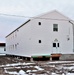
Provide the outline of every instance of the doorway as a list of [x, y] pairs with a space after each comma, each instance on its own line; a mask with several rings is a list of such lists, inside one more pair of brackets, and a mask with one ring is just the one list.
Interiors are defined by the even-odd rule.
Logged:
[[53, 42], [52, 47], [52, 51], [53, 55], [55, 53], [57, 53], [55, 54], [60, 53], [59, 46], [60, 48], [60, 43], [58, 42]]

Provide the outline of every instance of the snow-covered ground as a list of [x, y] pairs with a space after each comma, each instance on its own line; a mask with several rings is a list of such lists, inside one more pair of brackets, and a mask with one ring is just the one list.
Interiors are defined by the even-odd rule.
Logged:
[[[27, 73], [40, 71], [41, 71], [45, 70], [43, 69], [38, 66], [30, 66], [36, 64], [34, 63], [17, 63], [15, 64], [9, 64], [0, 66], [1, 67], [6, 67], [4, 68], [5, 72], [5, 73], [17, 75], [29, 75]], [[29, 68], [33, 68], [37, 70], [27, 70], [26, 72], [20, 68], [27, 68], [25, 67]], [[7, 70], [10, 69], [15, 69], [13, 68], [20, 69], [19, 72], [16, 71], [12, 72], [14, 71], [11, 72]], [[18, 67], [20, 65], [23, 67]]]
[[43, 63], [40, 62], [40, 65], [38, 62], [38, 64], [34, 62], [33, 64], [33, 62], [31, 63], [23, 62], [22, 64], [21, 62], [17, 63], [2, 65], [0, 65], [0, 69], [2, 66], [4, 68], [4, 72], [11, 75], [11, 74], [16, 75], [74, 75], [74, 61], [53, 61], [55, 62], [51, 61], [52, 62], [48, 61], [50, 62], [43, 62], [45, 63], [41, 62]]

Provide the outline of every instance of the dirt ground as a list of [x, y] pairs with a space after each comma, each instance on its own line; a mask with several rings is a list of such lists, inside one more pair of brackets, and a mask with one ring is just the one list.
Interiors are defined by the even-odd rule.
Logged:
[[[56, 61], [53, 61], [53, 62], [49, 64], [47, 63], [51, 61], [36, 61], [32, 62], [21, 59], [14, 58], [5, 56], [0, 56], [0, 75], [18, 75], [16, 74], [11, 74], [7, 73], [7, 71], [10, 72], [15, 72], [15, 70], [18, 74], [19, 72], [20, 70], [24, 70], [22, 71], [26, 72], [27, 75], [34, 75], [32, 74], [37, 75], [41, 75], [39, 74], [44, 75], [53, 75], [53, 73], [57, 73], [54, 75], [58, 74], [56, 75], [63, 75], [61, 74], [66, 75], [67, 72], [72, 73], [74, 73], [74, 68], [70, 69], [64, 68], [62, 67], [68, 67], [72, 66], [70, 67], [74, 66], [74, 62], [73, 61], [70, 63], [65, 63], [67, 62], [63, 63], [59, 64], [61, 63], [52, 63]], [[9, 64], [13, 64], [14, 62], [14, 64], [18, 63], [22, 63], [22, 65], [20, 64], [15, 66], [15, 67], [12, 65], [9, 66]], [[23, 65], [24, 61], [26, 63], [33, 63], [35, 64], [31, 64]], [[44, 70], [39, 70], [36, 68], [34, 67], [38, 67], [38, 66]], [[23, 75], [21, 74], [19, 74], [19, 75]]]
[[[35, 64], [27, 65], [28, 67], [22, 68], [22, 65], [18, 65], [18, 66], [16, 66], [16, 67], [20, 67], [20, 68], [15, 68], [15, 67], [10, 69], [9, 67], [13, 67], [13, 66], [2, 66], [2, 65], [13, 64], [13, 63], [19, 63], [20, 62], [20, 63], [24, 63], [25, 61], [26, 63], [32, 63], [30, 61], [27, 61], [22, 59], [14, 58], [13, 57], [8, 57], [8, 56], [0, 56], [0, 65], [1, 67], [0, 67], [0, 75], [14, 75], [14, 74], [8, 74], [8, 73], [5, 73], [5, 68], [8, 68], [7, 71], [11, 71], [12, 73], [13, 71], [19, 72], [22, 69], [23, 71], [27, 71], [27, 70], [37, 70], [36, 68], [33, 67], [29, 67], [29, 66], [38, 66], [39, 65], [36, 61]], [[37, 71], [37, 72], [35, 72], [36, 74], [38, 73], [38, 74], [44, 74], [44, 72], [43, 71]], [[24, 66], [23, 66], [24, 67]], [[29, 67], [29, 68], [28, 67]], [[28, 73], [27, 74], [28, 74]]]

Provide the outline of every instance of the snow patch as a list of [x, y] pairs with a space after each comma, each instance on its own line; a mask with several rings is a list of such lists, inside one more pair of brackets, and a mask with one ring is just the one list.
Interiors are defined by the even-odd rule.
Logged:
[[74, 75], [74, 73], [67, 73], [67, 75]]
[[45, 70], [39, 67], [39, 66], [35, 66], [36, 69], [41, 70]]
[[22, 70], [20, 70], [18, 75], [28, 75]]

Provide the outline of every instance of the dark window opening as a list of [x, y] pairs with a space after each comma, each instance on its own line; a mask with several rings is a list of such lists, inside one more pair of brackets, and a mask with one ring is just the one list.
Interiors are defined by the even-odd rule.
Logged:
[[53, 24], [53, 31], [58, 31], [58, 24]]
[[58, 48], [59, 47], [59, 43], [57, 43]]
[[37, 23], [40, 25], [41, 25], [41, 22]]
[[70, 40], [70, 38], [67, 38], [67, 40]]
[[56, 47], [56, 43], [53, 43], [53, 47]]
[[53, 28], [53, 31], [58, 31], [58, 28]]
[[39, 40], [39, 43], [41, 43], [41, 40]]

